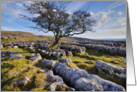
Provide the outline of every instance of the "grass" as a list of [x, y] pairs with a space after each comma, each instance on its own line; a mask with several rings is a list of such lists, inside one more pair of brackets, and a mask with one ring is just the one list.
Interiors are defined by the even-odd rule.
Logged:
[[24, 56], [31, 55], [32, 52], [31, 52], [26, 49], [16, 48], [17, 49], [11, 48], [7, 48], [5, 47], [1, 49], [1, 52], [7, 51], [11, 51], [15, 54], [20, 54]]
[[[43, 69], [42, 65], [41, 67], [39, 62], [33, 63], [31, 63], [33, 62], [24, 58], [19, 59], [15, 60], [11, 60], [10, 56], [5, 58], [1, 58], [1, 77], [2, 91], [27, 91], [32, 90], [37, 87], [37, 89], [39, 89], [43, 86], [38, 86], [38, 85], [43, 83], [44, 85], [43, 81], [40, 81], [42, 78], [43, 75], [43, 79], [45, 74], [38, 74], [37, 76], [37, 70], [39, 70]], [[17, 49], [9, 48], [4, 48], [0, 51], [4, 52], [2, 51], [7, 51], [11, 50], [13, 53], [22, 54], [24, 56], [28, 56], [32, 54], [32, 53], [26, 50], [18, 48]], [[14, 82], [16, 82], [20, 79], [26, 78], [24, 77], [28, 77], [30, 80], [28, 84], [26, 86], [22, 87], [15, 87], [13, 86]], [[32, 69], [32, 67], [35, 67], [35, 69]], [[37, 78], [37, 81], [35, 81], [35, 78]], [[43, 92], [46, 89], [42, 89]], [[39, 67], [37, 66], [35, 65], [39, 65]], [[42, 87], [45, 88], [45, 86]], [[38, 78], [39, 77], [41, 78]]]
[[[45, 85], [44, 79], [45, 74], [43, 73], [41, 73], [37, 74], [37, 70], [41, 70], [43, 68], [39, 67], [36, 67], [35, 64], [39, 62], [33, 63], [31, 63], [27, 64], [27, 60], [25, 59], [17, 59], [19, 60], [8, 61], [10, 62], [6, 61], [2, 61], [1, 65], [2, 67], [1, 72], [2, 78], [1, 76], [2, 90], [5, 91], [28, 91], [34, 89], [32, 88], [37, 88], [39, 89], [43, 87], [44, 89]], [[22, 87], [15, 87], [13, 86], [14, 82], [16, 82], [20, 79], [25, 79], [23, 78], [28, 77], [30, 80], [28, 84], [26, 86]], [[35, 69], [32, 69], [32, 67], [35, 67]]]
[[14, 36], [25, 36], [25, 37], [29, 36], [33, 36], [35, 35], [29, 32], [25, 32], [17, 31], [1, 31], [1, 37], [5, 37]]

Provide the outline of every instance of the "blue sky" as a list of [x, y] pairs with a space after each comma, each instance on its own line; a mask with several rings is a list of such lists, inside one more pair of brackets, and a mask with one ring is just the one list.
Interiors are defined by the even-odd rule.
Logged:
[[[73, 1], [67, 6], [66, 10], [70, 12], [73, 12], [79, 10], [79, 9], [84, 10], [88, 9], [88, 13], [89, 11], [91, 15], [91, 18], [96, 20], [97, 23], [96, 24], [93, 28], [93, 30], [96, 32], [87, 32], [83, 34], [77, 35], [75, 36], [80, 37], [81, 37], [93, 39], [112, 38], [126, 38], [126, 1]], [[1, 1], [1, 30], [4, 31], [24, 31], [31, 32], [37, 35], [48, 35], [53, 36], [53, 34], [51, 33], [43, 34], [43, 32], [40, 32], [36, 30], [29, 28], [30, 26], [34, 26], [35, 24], [29, 21], [20, 19], [18, 18], [18, 14], [25, 14], [29, 16], [31, 15], [25, 11], [24, 10], [23, 3], [28, 4], [33, 3], [30, 1]], [[32, 15], [35, 16], [37, 15]]]

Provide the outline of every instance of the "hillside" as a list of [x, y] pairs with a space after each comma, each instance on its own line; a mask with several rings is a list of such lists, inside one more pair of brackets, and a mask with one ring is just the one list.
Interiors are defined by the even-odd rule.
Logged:
[[[6, 37], [6, 39], [1, 39], [1, 42], [9, 42], [13, 41], [11, 42], [20, 41], [30, 41], [41, 40], [45, 40], [54, 41], [54, 36], [42, 36], [34, 35], [33, 33], [29, 32], [14, 31], [1, 31], [1, 37]], [[77, 41], [75, 39], [69, 38], [63, 38], [59, 41]], [[10, 36], [11, 37], [12, 37], [14, 38], [9, 38]], [[15, 37], [12, 36], [18, 36], [16, 37]]]
[[36, 36], [32, 33], [28, 32], [14, 31], [1, 31], [1, 37], [5, 37], [14, 36], [26, 36], [24, 37], [32, 36]]

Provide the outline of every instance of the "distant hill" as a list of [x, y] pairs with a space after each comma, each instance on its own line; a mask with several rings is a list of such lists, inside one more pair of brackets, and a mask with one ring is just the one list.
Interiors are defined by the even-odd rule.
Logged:
[[26, 32], [16, 31], [1, 31], [1, 37], [5, 37], [14, 36], [26, 36], [24, 37], [32, 36], [36, 36], [34, 34], [30, 32]]
[[126, 38], [110, 38], [98, 39], [92, 39], [79, 37], [64, 37], [66, 38], [80, 40], [78, 41], [86, 40], [90, 40], [88, 41], [93, 40], [104, 40], [117, 41], [126, 41]]

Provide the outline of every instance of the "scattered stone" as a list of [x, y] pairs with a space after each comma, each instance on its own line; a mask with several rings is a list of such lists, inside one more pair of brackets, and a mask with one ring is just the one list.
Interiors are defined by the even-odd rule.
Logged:
[[13, 46], [14, 49], [15, 47], [15, 49], [19, 47], [17, 46]]
[[21, 86], [22, 79], [18, 80], [16, 83], [15, 81], [13, 85], [15, 86], [19, 86], [17, 87]]
[[35, 69], [35, 67], [30, 68], [33, 69]]
[[22, 87], [28, 84], [29, 80], [29, 79], [30, 78], [26, 77], [23, 79], [19, 79], [16, 83], [15, 81], [13, 85], [15, 86]]
[[21, 85], [22, 86], [24, 86], [28, 84], [29, 79], [30, 78], [26, 77], [22, 80]]
[[59, 48], [71, 51], [75, 53], [82, 53], [86, 51], [86, 48], [81, 46], [73, 45], [64, 45], [66, 46], [62, 46]]
[[1, 48], [2, 50], [3, 46], [1, 43]]
[[55, 61], [47, 60], [45, 59], [41, 62], [49, 69], [50, 69], [58, 62]]
[[37, 73], [44, 73], [46, 71], [44, 70], [37, 70]]
[[61, 85], [60, 85], [56, 82], [52, 83], [47, 89], [47, 91], [56, 91], [56, 87], [59, 86], [63, 86]]
[[60, 57], [59, 62], [63, 63], [68, 64], [72, 63], [72, 60], [68, 58], [61, 58]]
[[1, 54], [1, 58], [7, 57], [5, 55], [5, 54]]
[[72, 52], [67, 50], [66, 53], [67, 56], [73, 56]]
[[16, 60], [21, 58], [24, 57], [20, 54], [14, 54], [10, 57], [12, 57], [12, 60]]
[[33, 54], [31, 58], [28, 59], [32, 61], [32, 62], [36, 62], [42, 59], [41, 55], [38, 53], [34, 54], [36, 55]]

